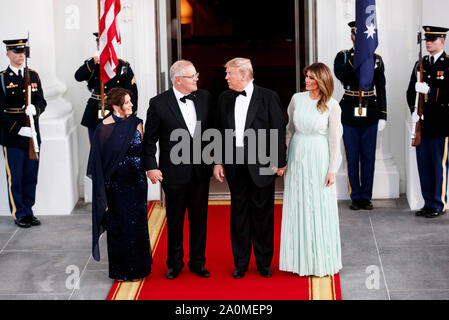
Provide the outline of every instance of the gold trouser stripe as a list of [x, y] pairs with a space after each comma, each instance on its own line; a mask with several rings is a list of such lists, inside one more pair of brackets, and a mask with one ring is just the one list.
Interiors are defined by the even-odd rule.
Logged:
[[8, 186], [9, 196], [11, 204], [12, 210], [12, 215], [14, 219], [15, 221], [16, 219], [16, 207], [12, 193], [11, 189], [12, 187], [12, 182], [11, 173], [9, 165], [8, 157], [7, 153], [7, 149], [8, 148], [4, 147], [4, 153], [6, 168], [7, 173], [8, 177], [7, 182], [8, 180]]
[[343, 145], [345, 157], [346, 163], [347, 182], [348, 186], [349, 193], [350, 197], [352, 193], [352, 188], [350, 183], [349, 174], [348, 165], [347, 154], [345, 146], [344, 139], [343, 140]]
[[447, 206], [446, 200], [447, 184], [447, 169], [448, 151], [448, 147], [449, 137], [446, 137], [445, 141], [445, 145], [443, 158], [442, 162], [443, 172], [443, 177], [442, 192], [441, 199], [443, 203], [444, 207], [443, 206], [443, 211], [445, 211]]

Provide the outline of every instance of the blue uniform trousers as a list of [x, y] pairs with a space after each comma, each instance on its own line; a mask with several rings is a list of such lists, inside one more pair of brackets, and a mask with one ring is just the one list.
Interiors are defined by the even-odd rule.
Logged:
[[11, 213], [15, 220], [22, 218], [27, 215], [33, 215], [32, 208], [35, 203], [35, 196], [38, 174], [39, 161], [31, 160], [29, 159], [28, 150], [17, 148], [3, 147], [3, 152], [4, 152], [7, 176], [8, 195]]
[[422, 138], [421, 145], [416, 148], [417, 159], [417, 163], [419, 174], [422, 194], [425, 201], [425, 206], [444, 211], [446, 210], [447, 200], [447, 182], [448, 174], [447, 170], [448, 166], [448, 142], [449, 138]]
[[360, 199], [371, 200], [373, 187], [376, 152], [378, 124], [366, 127], [355, 127], [343, 125], [344, 130], [343, 135], [347, 164], [349, 192], [352, 200], [358, 200]]

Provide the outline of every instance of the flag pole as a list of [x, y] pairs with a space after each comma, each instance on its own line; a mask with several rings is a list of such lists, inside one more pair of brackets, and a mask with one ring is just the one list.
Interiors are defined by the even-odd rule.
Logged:
[[[100, 64], [100, 86], [101, 104], [102, 116], [104, 119], [105, 114], [104, 105], [104, 84], [101, 78], [101, 51], [100, 54], [100, 58], [99, 56]], [[100, 30], [100, 22], [101, 16], [100, 18], [101, 13], [100, 6], [100, 0], [97, 0], [98, 18], [98, 34], [99, 38], [101, 37]]]

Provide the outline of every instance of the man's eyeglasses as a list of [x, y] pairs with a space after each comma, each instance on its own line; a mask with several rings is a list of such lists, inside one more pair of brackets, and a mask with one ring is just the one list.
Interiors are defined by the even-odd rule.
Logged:
[[199, 74], [200, 76], [199, 72], [195, 74], [190, 76], [181, 76], [179, 77], [192, 79], [199, 78]]

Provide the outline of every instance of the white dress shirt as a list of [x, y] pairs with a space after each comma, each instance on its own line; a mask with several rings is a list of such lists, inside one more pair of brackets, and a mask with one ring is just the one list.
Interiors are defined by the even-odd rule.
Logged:
[[21, 73], [22, 77], [25, 77], [24, 73], [24, 69], [23, 67], [19, 69], [14, 67], [10, 65], [9, 64], [9, 68], [18, 76], [19, 74], [19, 70], [21, 70]]
[[[438, 53], [433, 56], [434, 58], [434, 63], [436, 63], [443, 53], [444, 51], [443, 49], [442, 51]], [[431, 60], [432, 55], [430, 55], [429, 58], [429, 62], [431, 61], [430, 58]]]
[[174, 87], [173, 86], [173, 90], [180, 109], [183, 117], [191, 136], [193, 137], [197, 120], [197, 118], [195, 106], [193, 101], [187, 98], [185, 103], [180, 100], [181, 98], [185, 96], [185, 95], [180, 92]]
[[253, 80], [245, 88], [246, 96], [240, 95], [236, 98], [235, 105], [235, 127], [236, 143], [236, 147], [244, 147], [244, 134], [247, 115], [248, 110], [251, 99], [254, 89]]

